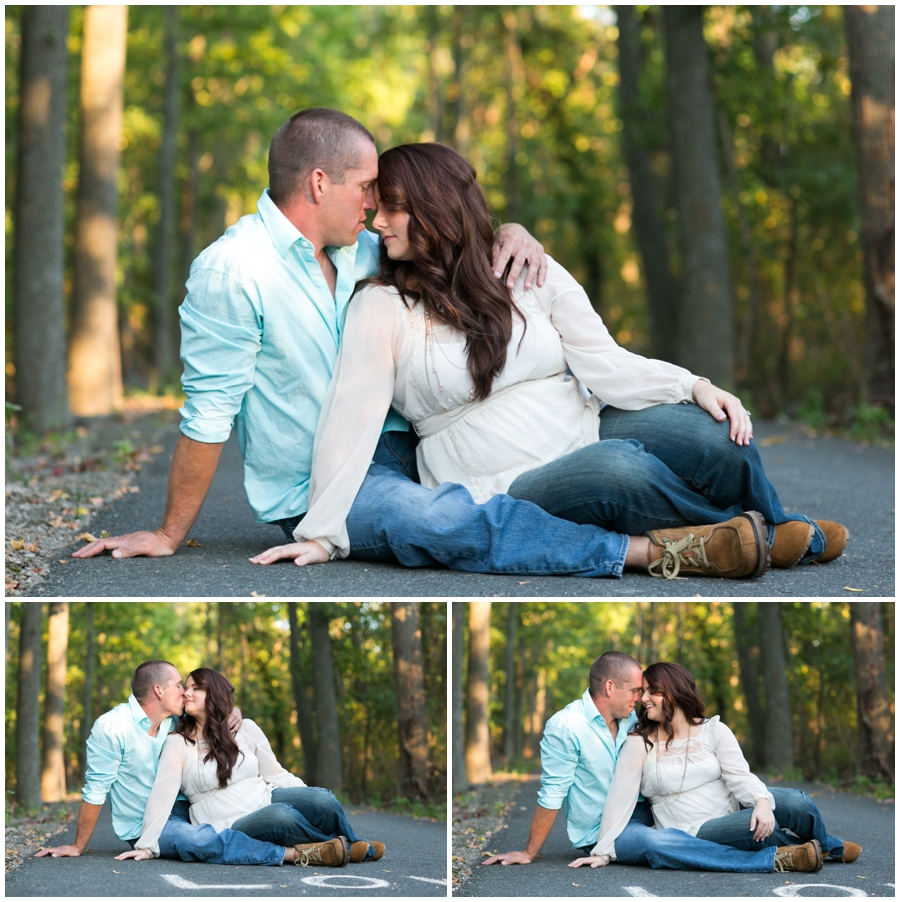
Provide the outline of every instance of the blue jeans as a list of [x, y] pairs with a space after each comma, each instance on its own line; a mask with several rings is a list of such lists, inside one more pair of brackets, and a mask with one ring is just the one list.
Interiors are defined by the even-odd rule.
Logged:
[[[585, 577], [622, 576], [629, 537], [590, 525], [582, 525], [552, 516], [534, 504], [498, 494], [483, 504], [476, 504], [467, 489], [458, 484], [443, 484], [432, 490], [419, 485], [415, 457], [417, 439], [414, 433], [388, 432], [381, 437], [370, 468], [348, 516], [347, 525], [351, 547], [350, 558], [369, 561], [396, 561], [411, 568], [441, 564], [451, 569], [480, 573], [579, 576]], [[276, 521], [290, 540], [301, 516]]]
[[330, 790], [317, 787], [298, 787], [273, 789], [271, 804], [237, 820], [232, 825], [232, 829], [255, 839], [284, 846], [292, 846], [299, 843], [323, 842], [342, 835], [351, 843], [357, 840], [340, 803]]
[[[189, 802], [182, 800], [176, 802], [159, 838], [160, 858], [200, 861], [219, 864], [250, 865], [283, 865], [284, 847], [252, 838], [244, 833], [229, 829], [218, 832], [209, 824], [194, 826], [189, 819]], [[128, 843], [134, 849], [134, 840]]]
[[[837, 859], [843, 855], [843, 842], [827, 833], [821, 814], [813, 801], [805, 792], [791, 789], [770, 787], [776, 806], [773, 812], [777, 826], [768, 838], [759, 842], [753, 839], [750, 827], [752, 809], [746, 808], [726, 816], [704, 822], [696, 836], [713, 842], [725, 844], [735, 849], [754, 850], [769, 846], [801, 844], [813, 839], [819, 842], [824, 856], [833, 851]], [[793, 835], [784, 831], [791, 830]]]
[[[793, 520], [814, 523], [803, 515], [787, 515], [766, 475], [755, 443], [740, 447], [729, 439], [729, 421], [718, 422], [695, 404], [661, 404], [634, 412], [607, 407], [600, 413], [599, 441], [518, 477], [508, 489], [513, 498], [532, 501], [551, 514], [581, 524], [591, 524], [626, 535], [640, 535], [652, 529], [723, 522], [751, 509], [760, 512], [768, 524], [772, 542], [777, 524]], [[801, 562], [809, 562], [825, 551], [825, 537], [817, 526], [813, 541]]]
[[[753, 873], [769, 873], [774, 871], [775, 848], [771, 847], [756, 851], [740, 851], [727, 846], [694, 837], [684, 831], [670, 828], [661, 830], [654, 829], [649, 802], [637, 802], [631, 819], [615, 842], [616, 863], [641, 864], [656, 868]], [[584, 855], [591, 855], [592, 845], [579, 848]]]

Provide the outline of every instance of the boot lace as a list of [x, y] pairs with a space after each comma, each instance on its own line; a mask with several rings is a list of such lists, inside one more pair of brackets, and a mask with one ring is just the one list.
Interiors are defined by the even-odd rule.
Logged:
[[311, 864], [318, 864], [322, 862], [321, 854], [318, 848], [297, 848], [298, 856], [297, 863], [302, 867], [307, 867]]
[[702, 567], [706, 569], [711, 569], [705, 550], [705, 546], [708, 536], [702, 536], [696, 541], [693, 534], [689, 533], [677, 542], [664, 541], [662, 556], [648, 566], [648, 571], [652, 576], [668, 579], [686, 579], [678, 576], [681, 567]]
[[775, 868], [776, 872], [783, 873], [793, 869], [794, 868], [792, 858], [794, 849], [787, 851], [781, 851], [777, 852], [774, 861]]

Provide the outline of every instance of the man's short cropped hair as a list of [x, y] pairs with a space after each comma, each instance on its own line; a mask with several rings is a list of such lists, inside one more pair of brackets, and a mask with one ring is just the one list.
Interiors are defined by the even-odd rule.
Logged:
[[269, 192], [276, 205], [285, 202], [295, 193], [302, 182], [314, 169], [322, 169], [335, 183], [342, 184], [348, 170], [362, 168], [361, 141], [368, 141], [374, 145], [374, 138], [364, 126], [352, 117], [339, 111], [325, 108], [313, 108], [297, 112], [279, 128], [271, 142], [268, 156]]
[[139, 702], [144, 702], [149, 696], [154, 686], [159, 685], [165, 685], [171, 678], [170, 669], [178, 670], [169, 662], [160, 660], [146, 661], [138, 666], [132, 678], [132, 693]]
[[594, 661], [590, 670], [589, 683], [591, 696], [596, 698], [607, 680], [611, 680], [618, 686], [622, 684], [632, 675], [635, 668], [641, 669], [639, 662], [631, 656], [623, 652], [615, 651], [610, 651], [603, 654]]

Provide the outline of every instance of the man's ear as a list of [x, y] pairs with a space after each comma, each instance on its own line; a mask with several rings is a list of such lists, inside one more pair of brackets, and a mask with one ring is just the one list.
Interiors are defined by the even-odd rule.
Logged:
[[330, 180], [326, 173], [321, 169], [314, 169], [309, 177], [309, 186], [313, 202], [317, 204], [322, 202], [330, 184]]

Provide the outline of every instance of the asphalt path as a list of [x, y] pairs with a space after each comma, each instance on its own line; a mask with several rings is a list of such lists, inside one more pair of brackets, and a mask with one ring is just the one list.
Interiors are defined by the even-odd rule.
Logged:
[[[600, 869], [567, 867], [577, 856], [567, 839], [564, 814], [560, 812], [539, 858], [527, 866], [475, 866], [472, 878], [452, 893], [459, 897], [542, 897], [551, 898], [580, 896], [621, 897], [723, 897], [894, 896], [894, 803], [880, 803], [871, 799], [833, 791], [820, 784], [780, 782], [769, 784], [804, 790], [814, 798], [832, 835], [859, 843], [864, 851], [855, 863], [827, 862], [818, 874], [782, 873], [741, 874], [721, 872], [679, 871], [613, 863]], [[492, 854], [524, 848], [539, 783], [535, 780], [523, 783], [507, 818], [507, 829], [494, 835], [485, 851]]]
[[[105, 805], [87, 852], [78, 858], [32, 858], [24, 861], [22, 867], [5, 874], [5, 897], [117, 897], [122, 899], [145, 897], [241, 897], [250, 899], [276, 897], [447, 897], [447, 825], [365, 808], [346, 807], [356, 835], [385, 842], [386, 852], [380, 861], [349, 864], [343, 868], [232, 866], [158, 859], [116, 861], [114, 857], [129, 848], [113, 834], [108, 805]], [[53, 839], [54, 846], [69, 843], [74, 839], [74, 823], [68, 832]]]
[[[852, 534], [846, 555], [833, 563], [770, 571], [758, 580], [687, 579], [666, 581], [628, 572], [622, 580], [471, 574], [436, 567], [409, 569], [396, 565], [349, 561], [299, 568], [287, 561], [265, 567], [249, 564], [247, 558], [285, 540], [279, 528], [255, 522], [243, 491], [241, 457], [234, 438], [226, 444], [215, 480], [190, 537], [202, 547], [182, 547], [173, 558], [115, 560], [108, 556], [87, 560], [70, 559], [65, 566], [56, 566], [35, 591], [44, 596], [89, 597], [409, 597], [798, 597], [864, 598], [894, 596], [894, 451], [841, 439], [806, 436], [796, 425], [759, 421], [754, 427], [767, 471], [788, 511], [800, 511], [819, 519], [834, 519], [845, 524]], [[163, 514], [169, 457], [177, 435], [174, 425], [166, 440], [166, 451], [144, 466], [137, 481], [140, 491], [126, 496], [91, 523], [95, 536], [105, 529], [112, 535], [157, 527]]]

